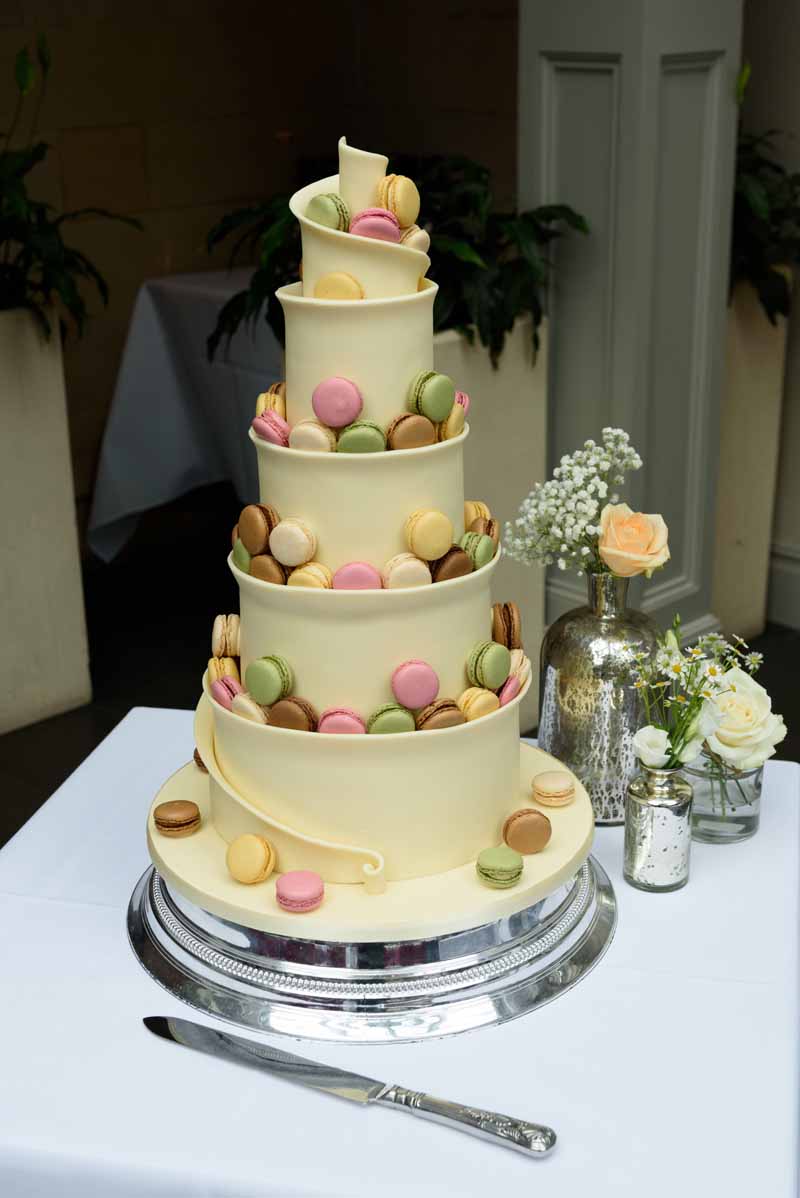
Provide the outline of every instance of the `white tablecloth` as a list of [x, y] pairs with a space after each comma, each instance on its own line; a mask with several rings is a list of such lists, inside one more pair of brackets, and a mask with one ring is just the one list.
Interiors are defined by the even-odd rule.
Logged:
[[548, 1123], [557, 1128], [560, 1143], [552, 1157], [538, 1162], [392, 1111], [361, 1108], [160, 1042], [140, 1026], [144, 1014], [193, 1014], [148, 979], [125, 941], [125, 911], [131, 889], [148, 862], [144, 841], [144, 814], [159, 783], [192, 754], [192, 715], [186, 712], [135, 709], [0, 854], [0, 1194], [13, 1198], [58, 1194], [60, 1198], [311, 1196], [534, 1194], [565, 1198], [723, 1194], [727, 1198], [792, 1198], [797, 1192], [798, 1070], [798, 872], [800, 772], [796, 764], [768, 765], [762, 829], [754, 840], [734, 847], [693, 846], [693, 876], [686, 890], [663, 896], [644, 895], [621, 882], [621, 830], [599, 830], [595, 851], [615, 883], [619, 907], [618, 933], [604, 961], [568, 995], [516, 1022], [437, 1041], [370, 1048], [302, 1043], [299, 1052], [435, 1094]]
[[89, 546], [104, 560], [111, 560], [134, 531], [139, 513], [174, 499], [196, 487], [230, 478], [242, 503], [258, 499], [256, 459], [246, 433], [253, 416], [257, 394], [282, 376], [282, 349], [262, 318], [252, 332], [242, 327], [226, 352], [224, 341], [211, 365], [206, 356], [206, 338], [214, 328], [219, 310], [230, 296], [247, 286], [253, 268], [173, 276], [143, 283], [136, 301], [102, 445], [88, 533]]

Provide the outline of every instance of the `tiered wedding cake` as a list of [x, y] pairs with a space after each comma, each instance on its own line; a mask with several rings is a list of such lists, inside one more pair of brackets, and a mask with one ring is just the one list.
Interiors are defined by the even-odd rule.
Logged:
[[[286, 380], [259, 403], [264, 412], [250, 434], [257, 456], [267, 544], [253, 556], [240, 539], [230, 561], [241, 599], [240, 644], [221, 642], [220, 654], [240, 659], [230, 667], [230, 695], [246, 692], [238, 703], [216, 701], [211, 670], [206, 674], [196, 719], [196, 742], [204, 768], [192, 763], [170, 779], [152, 806], [147, 838], [154, 863], [168, 883], [198, 905], [233, 922], [291, 937], [353, 941], [414, 939], [484, 924], [528, 907], [574, 874], [589, 852], [593, 827], [590, 803], [577, 780], [573, 802], [546, 810], [553, 832], [543, 851], [527, 855], [517, 884], [493, 888], [475, 872], [480, 851], [500, 843], [505, 819], [520, 808], [532, 808], [531, 779], [556, 763], [519, 741], [519, 701], [531, 679], [519, 649], [512, 660], [522, 686], [506, 685], [501, 653], [496, 654], [501, 674], [483, 678], [480, 649], [495, 643], [490, 585], [500, 551], [486, 556], [486, 533], [465, 541], [463, 447], [470, 428], [447, 423], [433, 370], [432, 310], [437, 288], [426, 276], [425, 233], [398, 233], [381, 213], [396, 201], [385, 157], [352, 149], [341, 139], [340, 173], [296, 192], [290, 204], [302, 230], [302, 280], [277, 292], [286, 317]], [[432, 444], [346, 453], [343, 430], [327, 430], [319, 415], [349, 405], [347, 384], [364, 404], [348, 425], [355, 449], [368, 448], [410, 408], [441, 418]], [[226, 848], [243, 834], [256, 834], [272, 847], [275, 869], [255, 886], [235, 880], [226, 864]], [[306, 915], [291, 914], [276, 901], [276, 878], [294, 870], [315, 871], [325, 882], [324, 902]], [[157, 805], [170, 800], [197, 802], [202, 824], [192, 835], [163, 835], [153, 816]], [[431, 722], [395, 689], [401, 664], [410, 662], [410, 685], [434, 678], [434, 690], [424, 695]], [[331, 732], [363, 718], [365, 735], [300, 730], [306, 717], [314, 729], [325, 712], [346, 712], [344, 725], [328, 716]], [[299, 695], [298, 725], [270, 719], [270, 703]], [[326, 197], [334, 218], [322, 224], [306, 215], [315, 197]], [[403, 568], [428, 561], [417, 586], [403, 585]], [[366, 212], [365, 236], [349, 230], [349, 216]], [[284, 581], [311, 557], [312, 574]], [[489, 517], [480, 503], [471, 503], [466, 515]], [[302, 421], [310, 441], [288, 434]], [[488, 691], [503, 692], [502, 706]]]

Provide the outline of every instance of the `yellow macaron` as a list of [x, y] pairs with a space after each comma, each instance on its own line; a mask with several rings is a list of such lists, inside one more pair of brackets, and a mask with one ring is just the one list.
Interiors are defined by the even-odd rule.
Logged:
[[209, 659], [207, 669], [209, 683], [219, 680], [224, 677], [230, 677], [240, 682], [240, 676], [237, 662], [231, 657], [223, 656], [225, 657], [213, 657]]
[[452, 546], [454, 532], [452, 522], [445, 514], [435, 509], [426, 508], [415, 511], [407, 520], [405, 526], [405, 534], [408, 550], [413, 554], [426, 561], [434, 561], [443, 556]]
[[402, 229], [408, 228], [416, 222], [420, 209], [420, 197], [419, 192], [413, 180], [406, 176], [394, 174], [388, 174], [380, 183], [378, 187], [378, 205], [392, 212], [397, 218]]
[[365, 292], [360, 282], [353, 276], [345, 272], [331, 272], [320, 277], [317, 281], [314, 288], [314, 298], [332, 300], [361, 300], [365, 298]]
[[458, 436], [464, 431], [465, 423], [465, 412], [463, 407], [458, 404], [454, 404], [446, 420], [441, 422], [436, 425], [437, 439], [440, 442], [452, 439]]
[[464, 520], [465, 528], [469, 529], [474, 520], [480, 518], [487, 519], [491, 518], [491, 514], [490, 510], [486, 504], [480, 501], [466, 500], [464, 503]]
[[230, 874], [238, 882], [249, 885], [260, 883], [267, 879], [275, 867], [276, 856], [272, 845], [264, 838], [256, 834], [246, 833], [236, 838], [229, 844], [226, 854], [226, 863]]
[[271, 385], [266, 392], [260, 394], [257, 399], [256, 406], [256, 415], [260, 416], [266, 411], [274, 411], [284, 419], [286, 418], [286, 383], [282, 381]]
[[462, 693], [456, 701], [458, 707], [468, 722], [490, 714], [498, 709], [500, 705], [499, 697], [491, 691], [480, 687], [470, 687]]
[[329, 568], [321, 563], [314, 561], [309, 561], [291, 572], [287, 581], [287, 586], [303, 587], [319, 589], [332, 589], [333, 575]]

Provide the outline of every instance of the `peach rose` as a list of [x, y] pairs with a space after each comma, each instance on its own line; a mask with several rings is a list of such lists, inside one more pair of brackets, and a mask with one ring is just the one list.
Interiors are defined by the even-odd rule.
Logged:
[[654, 570], [668, 562], [670, 555], [668, 545], [668, 529], [662, 517], [656, 514], [634, 513], [625, 503], [619, 504], [607, 504], [602, 510], [600, 519], [599, 554], [602, 560], [614, 574], [623, 577], [631, 577], [643, 573], [649, 578]]

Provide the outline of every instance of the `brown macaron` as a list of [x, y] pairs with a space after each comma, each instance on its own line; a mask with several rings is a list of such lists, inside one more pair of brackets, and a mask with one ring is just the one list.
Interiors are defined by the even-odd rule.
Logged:
[[468, 531], [476, 532], [482, 535], [488, 535], [497, 548], [500, 542], [500, 526], [499, 521], [493, 518], [485, 518], [479, 517], [471, 523]]
[[200, 827], [201, 821], [200, 811], [196, 803], [186, 800], [172, 800], [161, 803], [155, 808], [153, 813], [155, 826], [159, 833], [167, 837], [176, 838], [185, 837], [191, 835]]
[[285, 586], [288, 575], [283, 566], [273, 557], [269, 553], [257, 555], [251, 558], [250, 567], [250, 575], [264, 581]]
[[269, 536], [280, 520], [280, 516], [272, 505], [258, 504], [252, 504], [245, 507], [240, 514], [238, 525], [239, 536], [248, 552], [253, 556], [262, 554], [267, 550], [269, 542]]
[[208, 773], [207, 768], [201, 756], [197, 747], [194, 748], [193, 759], [196, 766], [204, 773]]
[[551, 839], [552, 829], [550, 820], [543, 812], [530, 808], [525, 808], [512, 813], [506, 820], [503, 826], [502, 837], [507, 845], [523, 855], [541, 852]]
[[387, 443], [390, 450], [400, 450], [424, 447], [434, 444], [437, 438], [435, 425], [428, 418], [420, 414], [405, 413], [398, 416], [391, 422], [386, 433]]
[[430, 565], [433, 582], [444, 581], [464, 576], [473, 572], [473, 564], [468, 554], [458, 546], [453, 545], [445, 555]]
[[432, 730], [448, 728], [463, 724], [467, 721], [453, 699], [440, 698], [416, 713], [416, 726], [418, 730]]
[[492, 608], [492, 640], [506, 646], [509, 650], [521, 648], [521, 619], [518, 606], [513, 601], [506, 603], [495, 603]]
[[269, 708], [269, 721], [270, 725], [287, 729], [311, 732], [316, 731], [318, 720], [318, 714], [312, 705], [304, 699], [294, 696], [290, 696], [278, 701]]

